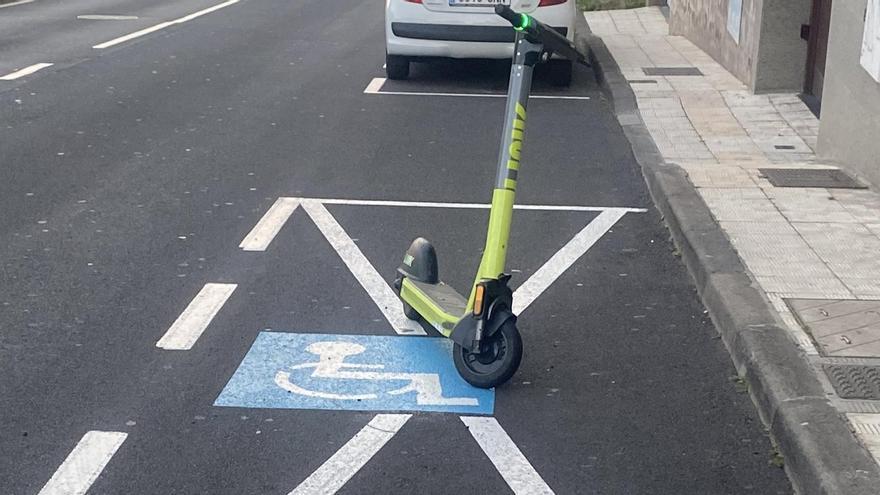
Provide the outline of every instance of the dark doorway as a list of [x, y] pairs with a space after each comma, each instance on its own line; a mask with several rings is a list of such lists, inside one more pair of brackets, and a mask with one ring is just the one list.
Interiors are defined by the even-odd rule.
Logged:
[[824, 80], [826, 58], [832, 6], [832, 0], [813, 0], [812, 4], [811, 19], [808, 31], [808, 52], [804, 92], [806, 99], [811, 100], [815, 107], [814, 112], [818, 113], [818, 109], [820, 105]]

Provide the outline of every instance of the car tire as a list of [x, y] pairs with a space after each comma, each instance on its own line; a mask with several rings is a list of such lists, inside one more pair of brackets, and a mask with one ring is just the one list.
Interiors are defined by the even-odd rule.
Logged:
[[386, 74], [388, 78], [392, 80], [404, 80], [408, 78], [410, 70], [410, 62], [408, 58], [402, 56], [390, 55], [386, 54]]
[[572, 80], [573, 62], [569, 60], [551, 60], [549, 62], [550, 82], [555, 86], [562, 87], [566, 87], [570, 86]]

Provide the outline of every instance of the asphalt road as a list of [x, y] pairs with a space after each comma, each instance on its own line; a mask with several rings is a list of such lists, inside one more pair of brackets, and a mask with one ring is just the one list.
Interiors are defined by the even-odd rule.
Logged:
[[[485, 204], [490, 198], [504, 100], [480, 95], [504, 90], [507, 72], [503, 64], [451, 63], [415, 67], [412, 81], [382, 85], [380, 92], [447, 92], [472, 96], [373, 94], [363, 92], [383, 71], [382, 3], [351, 0], [245, 0], [105, 49], [91, 46], [216, 5], [201, 1], [40, 0], [0, 9], [0, 76], [37, 63], [54, 63], [29, 76], [0, 82], [0, 443], [0, 486], [9, 494], [60, 493], [87, 478], [91, 494], [286, 494], [301, 484], [377, 416], [370, 411], [223, 407], [213, 405], [260, 333], [396, 335], [392, 326], [303, 207], [296, 209], [264, 251], [243, 251], [239, 245], [279, 197], [337, 199], [324, 206], [387, 283], [411, 238], [422, 234], [436, 242], [445, 281], [463, 290], [476, 270], [485, 228], [486, 209], [352, 204], [351, 199]], [[733, 367], [670, 242], [619, 127], [587, 69], [578, 69], [574, 86], [561, 94], [537, 78], [534, 93], [582, 98], [532, 100], [517, 201], [525, 205], [590, 205], [591, 211], [517, 211], [509, 260], [516, 288], [608, 208], [647, 209], [626, 212], [519, 316], [527, 354], [512, 382], [495, 392], [494, 418], [511, 443], [495, 433], [482, 449], [458, 414], [417, 412], [339, 489], [339, 493], [510, 493], [511, 486], [548, 486], [557, 493], [771, 494], [791, 492], [783, 471], [770, 465], [772, 449], [747, 395], [735, 387]], [[237, 285], [190, 350], [166, 350], [155, 345], [207, 283]], [[489, 460], [493, 446], [508, 454], [513, 443], [521, 454], [506, 465], [525, 468], [525, 485]], [[83, 438], [90, 432], [117, 432], [118, 447], [95, 455]], [[131, 20], [80, 20], [78, 14], [137, 15]], [[59, 474], [77, 448], [85, 453], [79, 468]], [[342, 463], [329, 471], [338, 479], [351, 464]]]

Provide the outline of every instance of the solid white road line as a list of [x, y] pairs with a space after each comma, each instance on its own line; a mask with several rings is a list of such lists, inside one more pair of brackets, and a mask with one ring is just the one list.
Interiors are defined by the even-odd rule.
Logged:
[[356, 278], [372, 299], [396, 332], [402, 335], [427, 335], [419, 324], [409, 319], [404, 315], [400, 301], [396, 294], [380, 275], [354, 242], [324, 206], [318, 201], [304, 199], [301, 203], [303, 208], [307, 212], [324, 236], [330, 243]]
[[0, 8], [4, 8], [16, 6], [31, 3], [35, 1], [36, 0], [19, 0], [19, 1], [6, 4], [2, 5], [0, 5]]
[[89, 431], [83, 437], [39, 493], [39, 495], [84, 495], [100, 474], [127, 437], [127, 433], [121, 432]]
[[546, 494], [550, 495], [554, 493], [535, 470], [494, 417], [482, 417], [462, 416], [461, 419], [475, 439], [514, 493], [518, 495], [531, 495]]
[[184, 23], [196, 18], [232, 5], [237, 3], [241, 0], [228, 0], [225, 2], [202, 10], [174, 20], [161, 23], [114, 39], [97, 45], [92, 46], [95, 49], [102, 49], [111, 47], [116, 45], [163, 29], [172, 25]]
[[563, 248], [558, 251], [540, 268], [513, 293], [513, 314], [520, 314], [563, 273], [588, 250], [627, 213], [618, 209], [603, 211], [567, 243]]
[[44, 68], [49, 67], [53, 65], [52, 63], [38, 63], [19, 70], [5, 75], [0, 78], [0, 80], [8, 81], [15, 80], [22, 77], [32, 74]]
[[305, 480], [288, 495], [333, 495], [340, 489], [395, 435], [411, 416], [410, 414], [378, 414], [368, 424]]
[[[470, 97], [506, 98], [507, 94], [495, 93], [459, 93], [437, 92], [390, 91], [382, 91], [381, 89], [384, 85], [387, 79], [385, 78], [374, 78], [364, 90], [364, 94], [399, 95], [422, 96]], [[589, 100], [592, 98], [588, 96], [543, 95], [531, 95], [529, 99], [547, 99], [570, 100]]]
[[201, 290], [158, 342], [155, 346], [168, 350], [190, 350], [236, 288], [237, 284], [208, 283]]
[[[479, 203], [433, 202], [378, 200], [342, 199], [318, 198], [286, 198], [298, 202], [308, 200], [323, 204], [331, 204], [361, 206], [417, 207], [432, 208], [475, 209], [489, 209], [492, 205]], [[602, 207], [558, 205], [530, 205], [518, 204], [513, 207], [517, 210], [548, 211], [587, 211], [591, 212], [614, 211], [637, 213], [643, 213], [648, 210], [640, 208]]]
[[277, 200], [245, 238], [241, 243], [239, 247], [245, 251], [265, 251], [269, 245], [288, 219], [298, 206], [300, 201], [294, 198], [286, 198], [282, 197]]

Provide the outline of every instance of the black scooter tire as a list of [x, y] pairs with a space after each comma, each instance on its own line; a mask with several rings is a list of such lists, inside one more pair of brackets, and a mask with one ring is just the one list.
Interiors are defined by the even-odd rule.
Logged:
[[407, 303], [402, 301], [402, 306], [404, 314], [407, 318], [414, 321], [418, 321], [421, 319], [421, 315], [410, 305]]
[[475, 387], [487, 389], [501, 385], [508, 381], [516, 372], [521, 362], [523, 351], [523, 347], [521, 337], [515, 323], [508, 321], [494, 334], [484, 341], [483, 348], [490, 350], [481, 354], [469, 351], [456, 343], [453, 349], [453, 359], [456, 369], [464, 380]]

